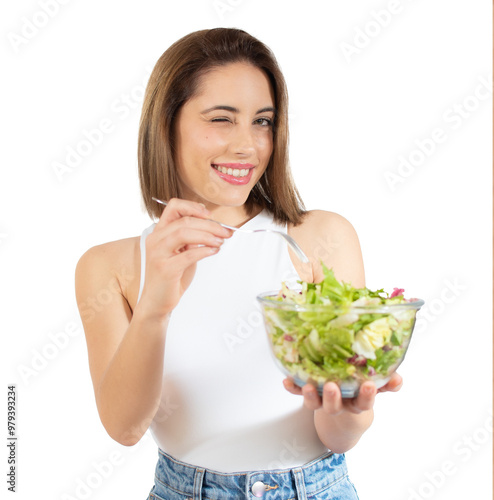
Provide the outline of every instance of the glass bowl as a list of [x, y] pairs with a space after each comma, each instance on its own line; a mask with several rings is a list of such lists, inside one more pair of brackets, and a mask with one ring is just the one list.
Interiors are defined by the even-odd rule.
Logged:
[[344, 307], [331, 305], [309, 304], [302, 305], [286, 300], [279, 300], [279, 293], [271, 291], [258, 295], [257, 299], [261, 305], [265, 325], [272, 353], [279, 368], [299, 386], [311, 383], [315, 385], [321, 395], [324, 383], [331, 381], [338, 383], [343, 398], [352, 398], [357, 396], [361, 383], [368, 380], [373, 381], [378, 389], [386, 384], [404, 359], [413, 331], [417, 312], [424, 304], [424, 300], [416, 299], [398, 304], [358, 305]]

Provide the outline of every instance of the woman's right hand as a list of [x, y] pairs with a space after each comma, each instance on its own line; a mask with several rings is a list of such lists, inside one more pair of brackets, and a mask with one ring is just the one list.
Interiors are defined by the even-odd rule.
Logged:
[[210, 213], [202, 204], [182, 199], [170, 199], [152, 233], [147, 236], [145, 244], [146, 248], [146, 268], [140, 272], [145, 272], [145, 282], [138, 308], [146, 314], [159, 320], [165, 320], [177, 304], [194, 277], [197, 261], [217, 253], [225, 238], [229, 238], [234, 232], [212, 221], [208, 220]]

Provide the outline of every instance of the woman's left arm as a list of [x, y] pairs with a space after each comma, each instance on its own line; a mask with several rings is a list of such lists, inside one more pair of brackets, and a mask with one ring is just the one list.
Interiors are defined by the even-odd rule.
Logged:
[[[358, 397], [351, 399], [342, 399], [338, 385], [331, 382], [325, 383], [322, 398], [312, 384], [307, 384], [302, 388], [296, 386], [292, 380], [287, 378], [284, 382], [285, 388], [293, 394], [303, 395], [305, 406], [314, 411], [314, 422], [317, 433], [321, 441], [327, 448], [336, 453], [343, 453], [354, 447], [364, 432], [369, 428], [373, 420], [373, 408], [376, 392], [397, 391], [402, 387], [402, 377], [395, 373], [388, 383], [377, 391], [375, 384], [369, 380], [361, 385]], [[313, 265], [313, 276], [316, 283], [323, 280], [321, 260], [328, 268], [332, 268], [337, 279], [350, 283], [357, 288], [365, 287], [365, 279], [362, 255], [357, 234], [348, 220], [334, 212], [314, 211], [308, 214], [302, 225], [292, 230], [295, 237], [302, 245]]]
[[394, 373], [389, 382], [377, 391], [374, 383], [369, 381], [363, 383], [360, 389], [358, 397], [351, 399], [343, 399], [337, 385], [331, 381], [324, 385], [322, 398], [320, 397], [315, 387], [311, 384], [307, 384], [302, 388], [296, 386], [292, 380], [288, 378], [284, 380], [284, 387], [293, 394], [304, 395], [304, 405], [308, 408], [314, 410], [314, 421], [316, 430], [320, 440], [327, 448], [336, 453], [344, 453], [356, 445], [362, 435], [370, 426], [373, 420], [373, 408], [376, 392], [397, 391], [401, 388], [402, 380], [400, 375]]

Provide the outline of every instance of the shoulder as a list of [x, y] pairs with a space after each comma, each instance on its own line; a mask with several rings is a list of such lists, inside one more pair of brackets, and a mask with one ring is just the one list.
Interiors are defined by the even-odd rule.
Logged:
[[351, 223], [344, 217], [338, 213], [321, 210], [310, 210], [304, 216], [302, 222], [299, 226], [304, 232], [310, 232], [319, 228], [336, 229], [341, 232], [355, 232], [355, 231]]
[[86, 295], [104, 295], [106, 290], [113, 293], [117, 291], [128, 300], [132, 299], [134, 288], [140, 277], [140, 260], [139, 237], [133, 237], [97, 245], [88, 249], [78, 260], [75, 271], [76, 294]]
[[307, 254], [312, 264], [314, 282], [322, 281], [323, 276], [321, 262], [333, 269], [337, 278], [350, 283], [357, 287], [364, 286], [365, 282], [362, 255], [358, 236], [352, 224], [343, 216], [334, 212], [319, 210], [313, 210], [307, 212], [304, 216], [302, 223], [296, 226], [289, 226], [289, 232], [299, 243]]

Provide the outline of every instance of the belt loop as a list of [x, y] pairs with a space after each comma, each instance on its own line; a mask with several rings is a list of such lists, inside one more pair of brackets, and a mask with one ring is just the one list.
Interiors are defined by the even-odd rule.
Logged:
[[200, 468], [196, 468], [194, 477], [193, 494], [193, 500], [202, 500], [202, 489], [203, 481], [205, 470]]
[[297, 494], [297, 500], [307, 500], [307, 497], [303, 473], [301, 468], [295, 468], [291, 470], [291, 471], [294, 477], [296, 490]]

